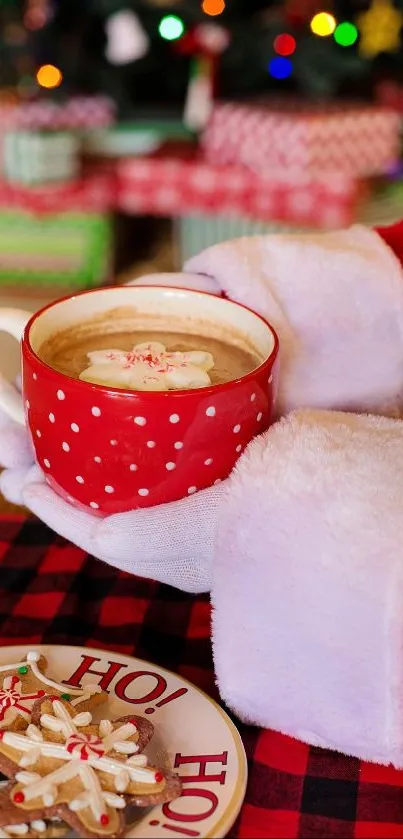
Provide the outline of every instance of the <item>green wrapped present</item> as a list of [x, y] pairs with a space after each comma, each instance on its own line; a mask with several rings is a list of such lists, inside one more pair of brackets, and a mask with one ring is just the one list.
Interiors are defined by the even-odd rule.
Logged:
[[70, 212], [47, 215], [34, 215], [18, 210], [9, 212], [2, 210], [0, 214], [0, 285], [10, 287], [54, 287], [66, 291], [92, 288], [105, 282], [109, 277], [111, 261], [112, 239], [111, 222], [107, 214]]
[[122, 123], [103, 128], [93, 129], [82, 134], [84, 154], [110, 158], [126, 156], [136, 156], [150, 154], [156, 151], [166, 142], [194, 142], [194, 135], [180, 121], [173, 119], [169, 120], [140, 120]]
[[362, 201], [357, 210], [357, 220], [360, 222], [369, 226], [386, 226], [395, 223], [401, 219], [403, 215], [403, 180], [389, 181], [386, 180], [374, 185], [372, 192], [367, 199]]
[[5, 133], [3, 143], [3, 175], [10, 182], [29, 185], [72, 181], [78, 176], [80, 163], [80, 139], [73, 132], [65, 131], [15, 130]]

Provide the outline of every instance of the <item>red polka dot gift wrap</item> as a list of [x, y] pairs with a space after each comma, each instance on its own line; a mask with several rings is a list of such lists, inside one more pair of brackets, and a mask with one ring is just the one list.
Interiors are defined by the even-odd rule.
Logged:
[[[138, 286], [95, 290], [59, 301], [33, 316], [26, 328], [22, 344], [24, 409], [37, 459], [49, 483], [58, 494], [75, 505], [99, 515], [106, 515], [167, 502], [191, 495], [227, 477], [241, 453], [253, 437], [266, 429], [272, 422], [278, 374], [278, 340], [271, 327], [260, 317], [243, 306], [203, 293], [177, 289]], [[237, 380], [192, 390], [153, 392], [116, 389], [92, 384], [65, 376], [41, 361], [36, 352], [44, 341], [56, 332], [113, 309], [135, 305], [137, 312], [172, 317], [197, 318], [197, 322], [216, 323], [223, 335], [234, 330], [245, 336], [255, 347], [263, 361], [256, 369]]]

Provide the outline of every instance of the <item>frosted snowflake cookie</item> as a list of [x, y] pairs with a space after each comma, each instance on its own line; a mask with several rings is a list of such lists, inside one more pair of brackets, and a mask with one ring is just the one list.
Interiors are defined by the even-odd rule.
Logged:
[[180, 795], [181, 785], [178, 777], [150, 765], [146, 756], [140, 752], [154, 732], [151, 722], [135, 716], [126, 716], [114, 721], [104, 719], [98, 724], [93, 723], [91, 713], [79, 710], [60, 698], [46, 696], [34, 704], [31, 723], [23, 733], [7, 730], [0, 732], [0, 769], [16, 781], [6, 789], [11, 803], [20, 809], [23, 822], [57, 816], [73, 828], [80, 837], [117, 837], [123, 835], [126, 827], [125, 813], [129, 804], [144, 807], [170, 801]]
[[214, 367], [214, 359], [210, 353], [204, 351], [168, 352], [163, 344], [156, 342], [137, 344], [132, 351], [126, 352], [116, 349], [99, 350], [88, 353], [90, 364], [80, 375], [80, 379], [92, 383], [113, 387], [145, 391], [162, 391], [192, 389], [209, 386], [212, 382], [207, 372]]
[[5, 785], [3, 783], [0, 792], [0, 839], [58, 839], [65, 836], [69, 830], [68, 826], [58, 818], [50, 819], [33, 819], [30, 821], [21, 822], [21, 810], [13, 804], [10, 799], [10, 785], [8, 780]]
[[88, 684], [79, 689], [70, 687], [54, 680], [46, 675], [47, 662], [45, 657], [36, 651], [30, 651], [22, 661], [0, 666], [0, 730], [10, 727], [14, 730], [24, 730], [29, 724], [34, 703], [47, 694], [57, 694], [70, 701], [73, 706], [82, 710], [88, 710], [107, 700], [107, 695], [103, 693], [98, 685]]
[[[18, 822], [7, 824], [3, 827], [0, 826], [0, 839], [58, 839], [65, 836], [69, 829], [67, 825], [59, 820], [52, 820], [36, 819], [30, 822]], [[10, 811], [9, 818], [13, 818], [14, 812]], [[17, 812], [17, 817], [21, 818], [21, 813]], [[3, 819], [0, 815], [1, 821]]]

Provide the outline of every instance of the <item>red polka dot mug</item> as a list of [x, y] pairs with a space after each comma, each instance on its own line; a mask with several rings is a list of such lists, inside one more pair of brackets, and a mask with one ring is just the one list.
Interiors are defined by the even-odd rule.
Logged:
[[[245, 307], [228, 300], [201, 292], [165, 287], [137, 285], [94, 290], [59, 300], [31, 316], [19, 310], [0, 309], [0, 329], [21, 340], [23, 396], [2, 378], [0, 382], [0, 406], [15, 420], [28, 425], [37, 461], [51, 487], [68, 502], [97, 515], [107, 515], [177, 500], [210, 486], [228, 476], [241, 452], [253, 437], [268, 428], [273, 417], [278, 371], [278, 339], [270, 324]], [[38, 356], [38, 349], [51, 335], [118, 307], [134, 307], [139, 315], [163, 315], [167, 323], [178, 318], [196, 318], [201, 323], [212, 323], [224, 333], [229, 330], [244, 335], [263, 361], [257, 368], [237, 380], [196, 389], [159, 392], [124, 390], [93, 384], [65, 376], [44, 363]]]

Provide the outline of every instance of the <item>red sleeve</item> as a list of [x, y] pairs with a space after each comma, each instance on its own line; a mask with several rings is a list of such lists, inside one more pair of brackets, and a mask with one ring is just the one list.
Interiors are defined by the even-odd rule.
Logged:
[[390, 247], [394, 252], [402, 264], [403, 266], [403, 221], [388, 227], [375, 228], [378, 233]]

